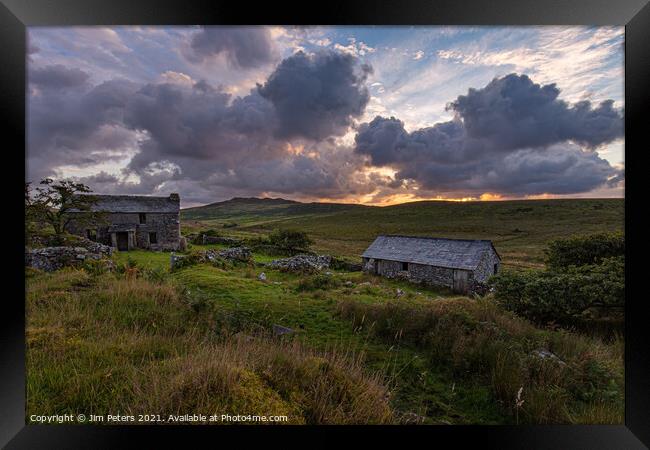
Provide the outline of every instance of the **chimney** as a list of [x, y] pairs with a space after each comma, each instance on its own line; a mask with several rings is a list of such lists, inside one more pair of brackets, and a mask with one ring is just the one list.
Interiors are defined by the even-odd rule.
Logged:
[[172, 193], [169, 195], [169, 199], [172, 201], [180, 203], [180, 197], [178, 193]]

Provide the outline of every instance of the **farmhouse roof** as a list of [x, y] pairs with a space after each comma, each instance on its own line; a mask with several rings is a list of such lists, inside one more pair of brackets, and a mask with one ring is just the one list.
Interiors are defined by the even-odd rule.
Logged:
[[363, 254], [361, 257], [414, 263], [449, 268], [469, 270], [475, 270], [485, 252], [492, 251], [499, 257], [490, 240], [473, 240], [391, 235], [379, 235]]
[[[180, 209], [180, 202], [178, 194], [172, 194], [167, 197], [141, 196], [125, 195], [112, 195], [80, 194], [83, 195], [90, 195], [96, 199], [96, 203], [92, 205], [91, 210], [96, 211], [118, 213], [179, 213]], [[77, 210], [70, 210], [73, 212], [80, 212]]]

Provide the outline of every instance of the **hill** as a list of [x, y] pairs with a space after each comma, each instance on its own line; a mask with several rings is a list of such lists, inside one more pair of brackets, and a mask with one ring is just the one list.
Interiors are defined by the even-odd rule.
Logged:
[[575, 234], [624, 230], [624, 199], [568, 199], [479, 202], [465, 202], [422, 201], [382, 207], [342, 204], [316, 203], [302, 203], [280, 199], [233, 199], [229, 201], [181, 211], [184, 231], [205, 228], [222, 228], [225, 223], [233, 222], [238, 225], [223, 230], [225, 234], [247, 236], [267, 233], [276, 228], [286, 227], [306, 231], [315, 241], [315, 250], [356, 259], [378, 234], [398, 234], [492, 240], [506, 266], [536, 267], [542, 264], [544, 245], [550, 240]]
[[244, 223], [257, 222], [265, 219], [292, 218], [299, 216], [318, 214], [326, 214], [338, 212], [367, 209], [372, 207], [351, 204], [329, 203], [305, 203], [279, 198], [241, 198], [237, 197], [226, 201], [217, 202], [203, 206], [183, 209], [181, 213], [182, 218], [188, 220], [215, 220], [227, 223], [231, 222]]

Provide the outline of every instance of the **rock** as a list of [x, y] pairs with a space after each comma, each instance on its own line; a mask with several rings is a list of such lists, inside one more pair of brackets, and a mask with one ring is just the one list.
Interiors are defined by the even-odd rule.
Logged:
[[281, 335], [290, 334], [294, 333], [294, 330], [290, 328], [282, 326], [275, 324], [273, 324], [272, 329], [273, 327], [273, 332], [274, 334], [279, 336]]
[[545, 349], [537, 349], [532, 352], [532, 355], [542, 360], [547, 360], [551, 361], [556, 362], [561, 365], [565, 365], [567, 364], [558, 357], [558, 356], [551, 352]]
[[329, 268], [332, 260], [331, 256], [325, 255], [315, 256], [317, 255], [297, 255], [292, 257], [275, 260], [271, 262], [268, 266], [282, 271], [304, 273], [312, 273], [320, 271], [324, 269]]
[[404, 295], [404, 291], [398, 288], [396, 290], [396, 294], [398, 298]]
[[348, 280], [344, 282], [344, 285], [348, 287], [350, 287], [354, 286], [354, 283], [352, 281]]
[[262, 272], [258, 277], [259, 280], [262, 281], [266, 281], [267, 279], [267, 278], [264, 272]]

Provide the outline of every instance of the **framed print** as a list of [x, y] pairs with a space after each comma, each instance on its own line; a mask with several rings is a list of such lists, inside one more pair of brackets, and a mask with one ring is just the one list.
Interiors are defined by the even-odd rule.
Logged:
[[[403, 3], [335, 2], [310, 11], [217, 3], [5, 1], [2, 7], [2, 79], [8, 182], [5, 242], [10, 251], [4, 319], [1, 441], [8, 448], [140, 447], [162, 437], [164, 445], [194, 439], [291, 439], [293, 433], [334, 442], [352, 432], [400, 443], [406, 433], [456, 446], [474, 442], [499, 448], [645, 448], [650, 443], [647, 338], [644, 332], [640, 264], [629, 263], [643, 249], [641, 207], [629, 208], [640, 184], [648, 96], [650, 7], [643, 1], [585, 2], [409, 2]], [[19, 204], [17, 173], [23, 166], [24, 204]]]

